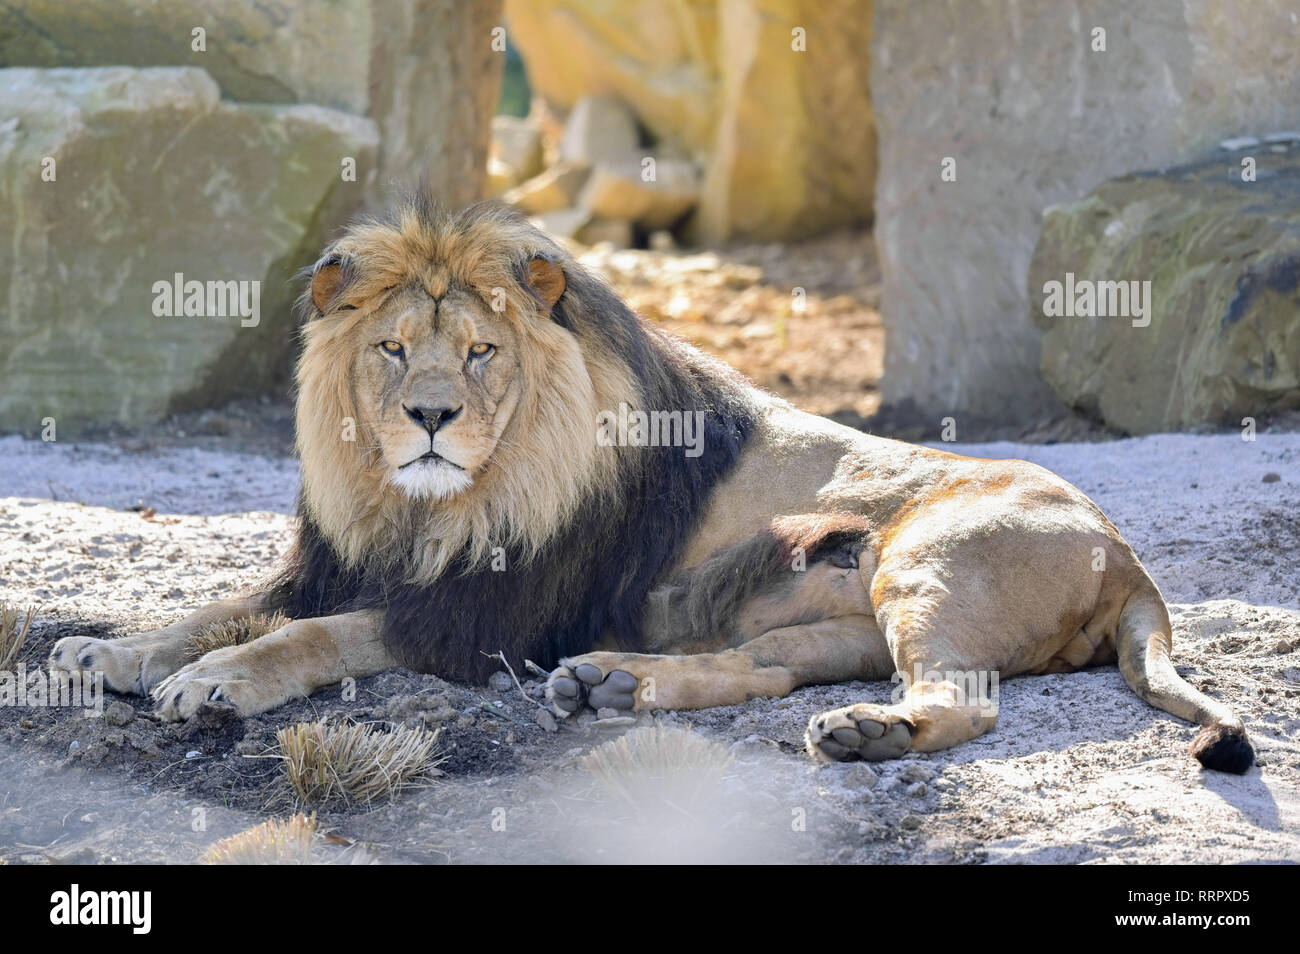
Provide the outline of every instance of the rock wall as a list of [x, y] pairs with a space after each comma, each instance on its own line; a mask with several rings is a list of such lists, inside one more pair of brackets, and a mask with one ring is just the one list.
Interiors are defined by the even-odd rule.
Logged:
[[[1227, 137], [1300, 127], [1300, 11], [1291, 0], [1165, 0], [1141, 4], [1110, 0], [876, 0], [870, 71], [879, 141], [879, 176], [876, 186], [876, 239], [883, 270], [883, 318], [888, 332], [882, 395], [888, 405], [914, 400], [914, 411], [932, 422], [949, 413], [1011, 422], [1033, 418], [1058, 403], [1038, 373], [1041, 332], [1030, 319], [1027, 286], [1029, 265], [1047, 206], [1080, 198], [1109, 177], [1191, 161]], [[944, 157], [955, 159], [956, 181], [941, 176]], [[1105, 52], [1092, 50], [1096, 28], [1105, 29]]]
[[705, 172], [700, 202], [688, 231], [707, 244], [737, 237], [773, 239], [797, 238], [870, 219], [875, 173], [875, 142], [867, 64], [871, 33], [870, 0], [699, 0], [667, 4], [654, 0], [507, 0], [506, 11], [512, 39], [519, 44], [534, 90], [561, 110], [571, 110], [587, 95], [616, 97], [628, 105], [655, 139], [690, 156]]

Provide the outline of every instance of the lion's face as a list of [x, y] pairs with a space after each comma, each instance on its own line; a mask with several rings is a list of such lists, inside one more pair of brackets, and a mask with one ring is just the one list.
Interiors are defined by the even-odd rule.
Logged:
[[517, 334], [505, 318], [497, 314], [476, 292], [452, 285], [437, 299], [418, 281], [392, 291], [357, 332], [352, 376], [360, 427], [373, 438], [389, 472], [389, 483], [410, 498], [446, 499], [469, 489], [478, 473], [489, 461], [518, 404], [520, 390]]

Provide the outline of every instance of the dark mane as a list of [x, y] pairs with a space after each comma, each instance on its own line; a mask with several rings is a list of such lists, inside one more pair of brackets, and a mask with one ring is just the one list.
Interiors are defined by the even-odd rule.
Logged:
[[643, 322], [604, 284], [568, 260], [564, 264], [567, 287], [552, 313], [563, 328], [580, 328], [625, 362], [638, 384], [640, 409], [703, 414], [702, 454], [688, 458], [681, 447], [627, 448], [614, 485], [599, 489], [530, 561], [520, 552], [504, 552], [504, 570], [471, 563], [463, 553], [432, 585], [409, 584], [400, 567], [346, 567], [300, 501], [298, 541], [273, 590], [273, 601], [292, 618], [305, 618], [368, 608], [385, 610], [384, 639], [388, 648], [405, 666], [451, 679], [482, 682], [500, 665], [482, 654], [503, 651], [517, 670], [525, 657], [550, 669], [564, 656], [585, 652], [607, 635], [628, 651], [642, 648], [641, 620], [650, 588], [675, 563], [702, 516], [713, 488], [732, 470], [752, 430], [758, 412], [750, 388], [738, 374]]

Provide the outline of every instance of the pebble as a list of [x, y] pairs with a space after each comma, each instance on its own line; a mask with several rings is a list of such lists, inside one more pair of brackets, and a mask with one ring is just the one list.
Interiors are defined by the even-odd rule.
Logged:
[[74, 753], [80, 750], [80, 741], [74, 740], [69, 744], [68, 749], [69, 754]]
[[513, 688], [513, 681], [507, 673], [503, 671], [496, 671], [490, 676], [488, 682], [489, 688], [498, 692], [506, 692]]
[[934, 778], [936, 772], [926, 764], [915, 762], [909, 762], [898, 773], [900, 779], [905, 782], [927, 782]]
[[906, 830], [915, 830], [920, 828], [922, 823], [921, 818], [913, 814], [907, 814], [899, 821], [899, 826]]
[[597, 718], [600, 720], [604, 720], [616, 718], [620, 717], [620, 711], [612, 707], [602, 707], [597, 710]]
[[926, 784], [918, 781], [910, 785], [906, 788], [905, 792], [909, 797], [918, 798], [923, 798], [928, 794], [928, 790]]
[[875, 787], [879, 781], [879, 776], [874, 769], [862, 762], [851, 763], [845, 773], [845, 784], [852, 787], [862, 789], [870, 789]]
[[115, 700], [105, 709], [103, 717], [108, 724], [115, 726], [123, 726], [133, 721], [136, 715], [135, 709], [129, 704], [121, 700]]
[[617, 717], [600, 719], [595, 722], [595, 726], [599, 728], [606, 729], [635, 725], [637, 721], [636, 718], [629, 716], [621, 716]]
[[1280, 482], [1281, 478], [1280, 474], [1273, 472], [1268, 472], [1263, 476], [1262, 481], [1264, 483], [1271, 483]]
[[558, 731], [558, 725], [554, 715], [549, 710], [540, 708], [534, 712], [534, 720], [545, 732], [552, 733]]
[[1288, 640], [1283, 639], [1278, 641], [1274, 648], [1277, 653], [1282, 654], [1292, 652], [1293, 646]]
[[185, 759], [193, 759], [201, 757], [202, 754], [200, 750], [191, 750], [185, 753]]

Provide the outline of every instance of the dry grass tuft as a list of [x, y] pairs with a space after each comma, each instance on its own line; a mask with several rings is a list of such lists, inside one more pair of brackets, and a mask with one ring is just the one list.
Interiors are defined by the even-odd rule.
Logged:
[[190, 636], [189, 649], [193, 657], [197, 658], [217, 649], [244, 644], [279, 629], [291, 621], [280, 611], [270, 615], [260, 614], [213, 624]]
[[393, 798], [408, 786], [434, 777], [437, 765], [446, 760], [437, 743], [439, 732], [401, 726], [386, 731], [371, 724], [333, 725], [321, 721], [285, 727], [277, 732], [278, 750], [290, 788], [298, 804], [319, 804], [339, 799], [349, 803], [368, 804], [377, 800]]
[[219, 841], [210, 846], [201, 859], [201, 864], [216, 865], [306, 865], [312, 862], [311, 853], [316, 840], [317, 819], [315, 813], [309, 816], [299, 813], [286, 820], [272, 819], [247, 830]]
[[638, 728], [593, 750], [582, 758], [582, 764], [604, 791], [639, 816], [689, 813], [713, 803], [734, 761], [726, 748], [689, 730], [656, 723], [653, 727]]
[[17, 608], [5, 603], [0, 603], [0, 670], [7, 671], [13, 669], [21, 655], [31, 623], [35, 614], [35, 608], [30, 608], [26, 611], [25, 618]]

